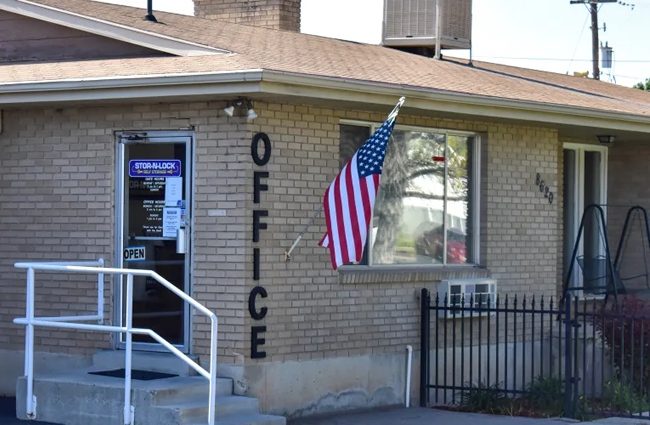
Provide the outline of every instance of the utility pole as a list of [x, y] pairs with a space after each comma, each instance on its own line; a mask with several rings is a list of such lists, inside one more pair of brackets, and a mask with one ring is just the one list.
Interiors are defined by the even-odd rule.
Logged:
[[598, 17], [598, 4], [593, 1], [590, 5], [591, 20], [592, 36], [592, 50], [593, 72], [593, 78], [596, 80], [600, 80], [599, 59], [599, 40]]
[[619, 0], [571, 0], [569, 4], [589, 4], [590, 8], [591, 18], [592, 42], [593, 79], [600, 80], [599, 61], [599, 44], [598, 11], [598, 5], [601, 3], [615, 3]]

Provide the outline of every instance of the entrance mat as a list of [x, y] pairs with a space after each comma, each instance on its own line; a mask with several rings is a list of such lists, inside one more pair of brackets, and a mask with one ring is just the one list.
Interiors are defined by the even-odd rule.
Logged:
[[[131, 377], [135, 380], [148, 381], [152, 380], [169, 378], [173, 377], [177, 377], [178, 375], [156, 372], [133, 369], [131, 373]], [[125, 378], [125, 369], [119, 369], [106, 371], [92, 372], [87, 372], [92, 375], [108, 376], [110, 377]]]

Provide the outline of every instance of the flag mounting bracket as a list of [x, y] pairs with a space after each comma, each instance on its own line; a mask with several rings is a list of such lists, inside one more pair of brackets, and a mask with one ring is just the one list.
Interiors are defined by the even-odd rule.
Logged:
[[285, 260], [286, 262], [290, 261], [291, 257], [291, 253], [297, 245], [310, 226], [312, 225], [315, 220], [320, 214], [324, 209], [324, 206], [321, 206], [312, 217], [308, 224], [305, 227], [293, 244], [289, 250], [285, 251]]

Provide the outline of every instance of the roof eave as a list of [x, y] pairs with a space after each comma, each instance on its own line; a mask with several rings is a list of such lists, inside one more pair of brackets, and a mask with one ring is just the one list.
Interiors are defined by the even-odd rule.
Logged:
[[650, 133], [650, 116], [500, 98], [424, 89], [410, 86], [404, 86], [257, 69], [249, 70], [157, 75], [142, 75], [0, 84], [0, 106], [14, 106], [32, 104], [46, 104], [85, 101], [122, 100], [137, 99], [141, 100], [226, 94], [250, 95], [258, 93], [368, 104], [392, 106], [400, 96], [406, 96], [408, 109], [464, 115], [466, 116], [579, 126]]
[[393, 106], [398, 98], [405, 95], [409, 108], [439, 112], [490, 118], [509, 119], [521, 121], [603, 128], [607, 129], [633, 131], [650, 133], [650, 115], [646, 116], [614, 111], [604, 111], [595, 109], [554, 104], [510, 99], [420, 88], [416, 87], [307, 75], [265, 70], [262, 91], [278, 94], [296, 95], [336, 100], [378, 104]]
[[185, 98], [195, 96], [204, 96], [251, 93], [259, 93], [262, 76], [262, 69], [249, 69], [238, 71], [200, 73], [181, 73], [177, 74], [121, 76], [105, 78], [70, 79], [54, 81], [33, 81], [21, 83], [8, 83], [0, 84], [0, 107], [13, 107], [34, 104], [62, 104], [74, 102], [94, 102], [122, 100], [126, 101], [136, 99], [142, 101], [157, 99]]

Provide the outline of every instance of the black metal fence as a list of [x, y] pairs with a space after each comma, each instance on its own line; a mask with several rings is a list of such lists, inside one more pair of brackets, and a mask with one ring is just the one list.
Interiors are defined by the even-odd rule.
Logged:
[[560, 302], [543, 297], [494, 296], [487, 294], [466, 297], [460, 294], [431, 296], [427, 289], [421, 291], [420, 406], [433, 405], [465, 410], [516, 415], [556, 417], [560, 416], [587, 419], [591, 417], [614, 416], [650, 419], [650, 302], [635, 297], [624, 297], [606, 304], [603, 300], [592, 300], [570, 297]]

